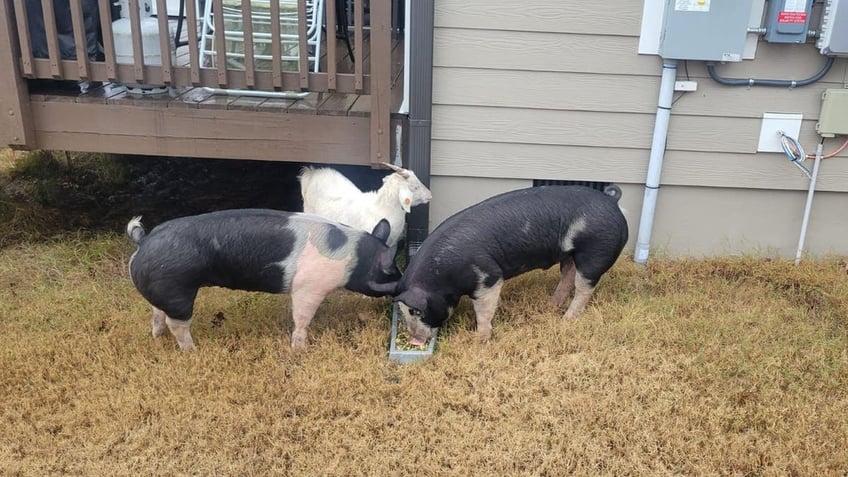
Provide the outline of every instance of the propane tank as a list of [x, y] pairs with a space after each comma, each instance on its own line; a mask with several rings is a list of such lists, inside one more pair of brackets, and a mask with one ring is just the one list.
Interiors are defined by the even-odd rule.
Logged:
[[[138, 0], [141, 35], [142, 39], [143, 65], [161, 66], [162, 62], [159, 38], [158, 20], [152, 17], [152, 0]], [[132, 38], [132, 30], [130, 16], [130, 0], [119, 0], [121, 18], [112, 23], [116, 60], [117, 64], [134, 64], [134, 54]], [[164, 86], [150, 85], [127, 85], [129, 91], [137, 93], [157, 93], [167, 91]], [[174, 41], [175, 27], [169, 23], [168, 32], [172, 62], [175, 61], [175, 52]]]

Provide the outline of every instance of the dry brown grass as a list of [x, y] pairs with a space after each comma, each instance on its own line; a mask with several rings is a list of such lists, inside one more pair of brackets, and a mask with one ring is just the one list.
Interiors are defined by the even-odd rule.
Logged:
[[623, 258], [603, 281], [586, 315], [566, 323], [545, 302], [557, 279], [553, 271], [532, 273], [507, 283], [492, 342], [476, 343], [467, 302], [443, 332], [436, 356], [423, 364], [399, 366], [387, 362], [389, 326], [386, 301], [339, 293], [325, 302], [310, 330], [310, 349], [293, 353], [287, 346], [291, 326], [288, 297], [207, 289], [200, 295], [193, 330], [199, 350], [181, 355], [171, 337], [155, 341], [149, 337], [149, 309], [128, 281], [124, 265], [132, 247], [122, 236], [106, 235], [91, 239], [64, 238], [37, 244], [19, 244], [0, 251], [0, 395], [4, 396], [0, 417], [0, 475], [157, 475], [506, 475], [621, 474], [836, 475], [848, 470], [848, 288], [844, 266], [838, 260], [810, 261], [796, 267], [783, 262], [752, 259], [662, 261], [640, 270]]
[[[322, 306], [310, 330], [310, 349], [294, 353], [287, 347], [291, 326], [288, 297], [207, 289], [199, 297], [193, 329], [198, 351], [181, 355], [172, 337], [154, 341], [149, 335], [149, 309], [127, 279], [125, 263], [132, 248], [128, 239], [115, 233], [75, 232], [69, 212], [18, 201], [44, 183], [13, 183], [0, 173], [0, 405], [0, 475], [567, 475], [844, 475], [848, 467], [848, 283], [844, 260], [807, 261], [797, 268], [787, 262], [748, 258], [717, 260], [658, 260], [641, 270], [624, 257], [604, 279], [588, 311], [577, 321], [563, 322], [546, 301], [558, 278], [553, 271], [531, 273], [506, 284], [492, 342], [476, 342], [469, 303], [464, 302], [442, 333], [436, 356], [421, 364], [398, 366], [387, 362], [389, 331], [386, 301], [338, 293]], [[18, 159], [0, 150], [0, 170], [8, 170]]]

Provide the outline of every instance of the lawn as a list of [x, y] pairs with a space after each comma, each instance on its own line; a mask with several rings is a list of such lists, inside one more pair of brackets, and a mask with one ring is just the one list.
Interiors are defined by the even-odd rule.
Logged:
[[173, 337], [150, 338], [150, 309], [128, 281], [126, 262], [134, 247], [116, 223], [96, 227], [89, 210], [67, 210], [22, 199], [35, 185], [8, 154], [0, 162], [0, 224], [0, 396], [0, 475], [565, 475], [844, 475], [848, 466], [848, 276], [841, 257], [806, 260], [796, 267], [786, 260], [742, 257], [720, 259], [654, 260], [643, 269], [624, 256], [603, 280], [585, 314], [575, 321], [566, 321], [546, 302], [558, 280], [554, 270], [533, 272], [506, 283], [492, 342], [476, 341], [470, 302], [464, 301], [440, 336], [436, 356], [422, 363], [400, 366], [387, 361], [389, 333], [388, 302], [338, 291], [323, 304], [310, 328], [310, 348], [297, 352], [289, 350], [290, 299], [280, 296], [204, 288], [198, 299], [192, 331], [198, 349], [180, 354]]

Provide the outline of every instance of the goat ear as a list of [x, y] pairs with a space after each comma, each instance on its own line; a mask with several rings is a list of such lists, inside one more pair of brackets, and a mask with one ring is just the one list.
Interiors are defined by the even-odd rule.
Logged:
[[379, 240], [385, 245], [389, 236], [391, 231], [391, 227], [389, 223], [386, 219], [381, 219], [378, 223], [374, 228], [371, 234]]
[[398, 199], [401, 206], [406, 213], [410, 212], [413, 201], [413, 194], [409, 187], [405, 183], [399, 187]]

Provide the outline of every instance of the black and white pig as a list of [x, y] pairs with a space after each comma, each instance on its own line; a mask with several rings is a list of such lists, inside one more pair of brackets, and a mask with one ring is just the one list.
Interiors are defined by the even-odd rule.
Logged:
[[554, 306], [562, 306], [573, 289], [576, 293], [563, 317], [574, 318], [583, 311], [601, 277], [616, 261], [628, 239], [628, 226], [617, 202], [621, 195], [620, 189], [612, 184], [605, 192], [581, 186], [543, 186], [503, 193], [456, 213], [437, 227], [411, 259], [398, 286], [395, 300], [411, 337], [410, 343], [421, 345], [447, 320], [463, 295], [471, 296], [475, 313], [478, 337], [489, 340], [492, 332], [492, 322], [504, 280], [534, 269], [545, 269], [560, 263], [561, 278], [551, 299]]
[[180, 218], [160, 224], [146, 235], [138, 216], [128, 223], [127, 233], [139, 246], [130, 259], [129, 268], [132, 282], [144, 298], [153, 305], [152, 332], [154, 337], [161, 337], [167, 327], [175, 337], [182, 351], [195, 348], [189, 331], [196, 295], [200, 287], [215, 286], [241, 290], [291, 294], [294, 329], [291, 340], [292, 347], [304, 347], [307, 342], [307, 328], [321, 302], [331, 291], [342, 288], [376, 297], [393, 294], [401, 274], [394, 262], [396, 248], [385, 246], [391, 230], [386, 220], [381, 221], [370, 234], [312, 215], [261, 209], [236, 209]]

